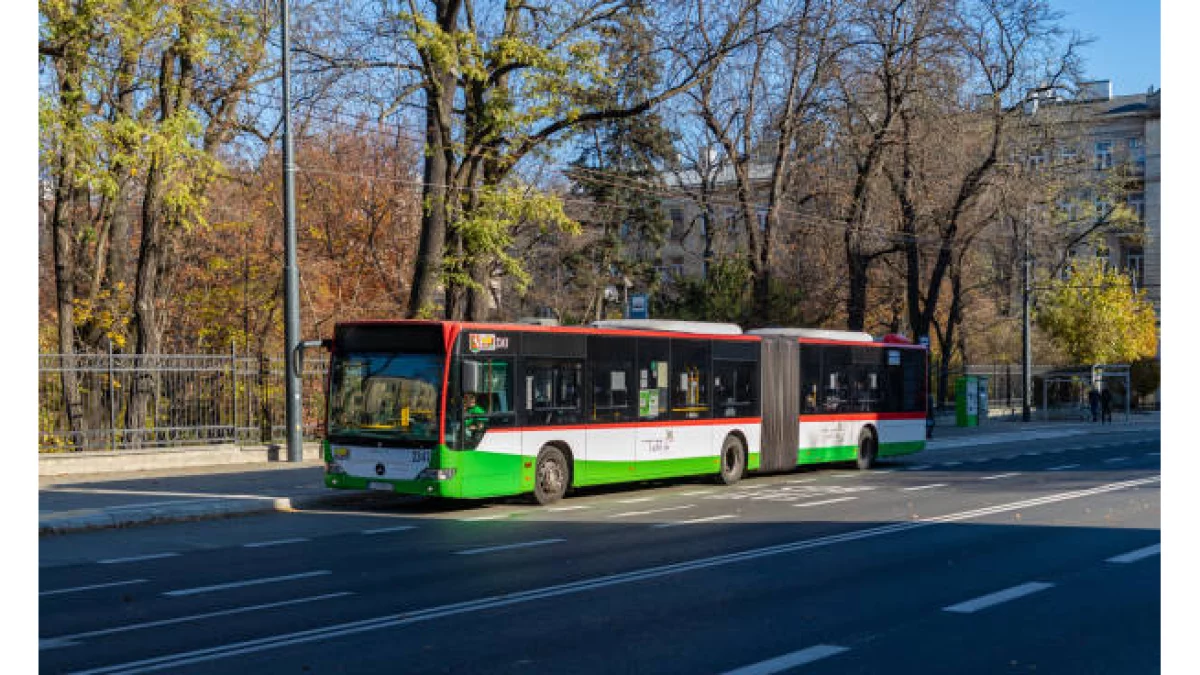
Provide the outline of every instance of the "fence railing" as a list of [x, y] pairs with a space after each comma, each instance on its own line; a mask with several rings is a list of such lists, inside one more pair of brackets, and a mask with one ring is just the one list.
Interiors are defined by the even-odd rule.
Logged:
[[[281, 355], [240, 355], [232, 352], [224, 355], [39, 354], [39, 452], [74, 451], [95, 451], [216, 444], [255, 444], [285, 441], [285, 364]], [[301, 381], [304, 436], [315, 439], [324, 411], [324, 384], [328, 363], [324, 358], [305, 359]], [[143, 415], [130, 415], [130, 407], [142, 401]], [[72, 392], [64, 392], [64, 382], [70, 383]], [[135, 387], [141, 389], [141, 396], [134, 396]]]

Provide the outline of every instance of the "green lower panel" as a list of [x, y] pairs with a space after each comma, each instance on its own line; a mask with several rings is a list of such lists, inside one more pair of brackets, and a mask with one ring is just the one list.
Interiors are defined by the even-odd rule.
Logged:
[[[832, 462], [851, 461], [855, 460], [857, 456], [857, 446], [834, 446], [830, 447], [801, 449], [799, 453], [798, 465]], [[888, 443], [880, 443], [879, 457], [889, 457], [917, 453], [925, 448], [925, 440]]]
[[925, 447], [925, 440], [919, 440], [917, 441], [886, 443], [880, 444], [880, 456], [885, 457], [911, 454], [922, 451]]
[[[583, 461], [576, 464], [576, 486], [596, 485], [659, 478], [678, 477], [694, 475], [717, 474], [720, 470], [720, 461], [718, 457], [713, 456], [651, 461], [628, 462]], [[748, 467], [757, 468], [759, 464], [759, 453], [751, 453], [748, 459]]]

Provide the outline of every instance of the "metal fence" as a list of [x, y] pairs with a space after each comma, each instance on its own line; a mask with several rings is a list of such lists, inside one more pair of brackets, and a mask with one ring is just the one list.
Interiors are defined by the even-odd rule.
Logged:
[[[94, 451], [236, 443], [244, 445], [285, 441], [285, 365], [282, 356], [230, 354], [222, 355], [39, 354], [39, 452]], [[304, 361], [302, 376], [302, 412], [304, 436], [315, 439], [324, 413], [324, 386], [328, 360], [311, 358]], [[135, 384], [147, 392], [144, 422], [133, 429], [127, 422]], [[64, 371], [73, 374], [78, 430], [72, 430], [67, 410], [71, 399], [63, 394]]]

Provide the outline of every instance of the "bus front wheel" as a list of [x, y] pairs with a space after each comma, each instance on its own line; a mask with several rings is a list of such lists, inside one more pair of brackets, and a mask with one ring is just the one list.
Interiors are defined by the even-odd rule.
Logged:
[[746, 467], [746, 450], [744, 444], [738, 436], [731, 434], [726, 437], [722, 446], [720, 459], [721, 463], [720, 478], [724, 484], [731, 485], [737, 482], [743, 477]]
[[862, 429], [860, 436], [856, 458], [857, 469], [866, 470], [872, 468], [877, 460], [878, 448], [877, 440], [873, 432], [869, 429]]
[[543, 447], [538, 455], [535, 472], [535, 497], [537, 502], [542, 505], [547, 505], [558, 501], [564, 496], [568, 486], [570, 471], [567, 461], [561, 449], [549, 445]]

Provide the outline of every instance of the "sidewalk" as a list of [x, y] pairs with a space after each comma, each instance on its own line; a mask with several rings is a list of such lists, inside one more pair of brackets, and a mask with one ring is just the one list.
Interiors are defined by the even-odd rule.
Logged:
[[[201, 467], [195, 466], [151, 471], [43, 476], [39, 478], [39, 534], [44, 535], [152, 523], [214, 518], [344, 504], [362, 500], [365, 493], [327, 489], [323, 484], [323, 463], [313, 458], [300, 463], [266, 462]], [[1158, 427], [1161, 415], [1132, 415], [1129, 422], [1106, 425], [1064, 422], [1031, 422], [988, 420], [983, 426], [967, 428], [940, 425], [935, 427], [933, 440], [928, 442], [927, 451], [1091, 433], [1121, 432], [1133, 427]]]

